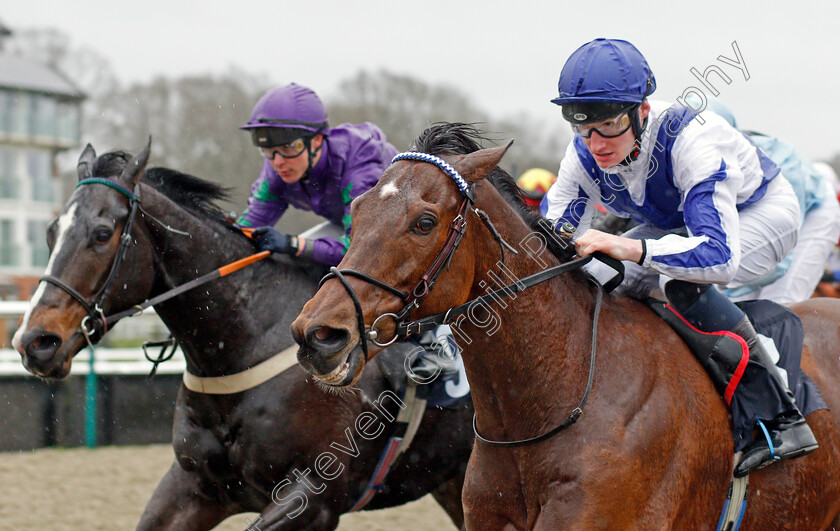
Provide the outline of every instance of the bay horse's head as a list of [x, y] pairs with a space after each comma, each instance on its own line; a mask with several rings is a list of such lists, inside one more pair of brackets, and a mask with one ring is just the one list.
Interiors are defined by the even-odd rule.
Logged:
[[[472, 289], [475, 256], [480, 252], [463, 234], [461, 222], [469, 216], [478, 219], [467, 207], [475, 200], [475, 184], [495, 168], [509, 146], [481, 149], [464, 135], [465, 124], [441, 124], [450, 127], [456, 141], [452, 148], [438, 146], [440, 155], [433, 164], [414, 154], [403, 154], [386, 170], [376, 186], [353, 201], [351, 211], [353, 223], [351, 244], [338, 269], [307, 304], [292, 326], [293, 335], [300, 346], [298, 360], [304, 368], [325, 384], [337, 387], [352, 385], [360, 378], [366, 362], [397, 336], [397, 321], [409, 312], [414, 317], [440, 312], [465, 300]], [[442, 281], [435, 286], [438, 274]], [[476, 131], [466, 126], [466, 132]]]
[[63, 378], [69, 373], [73, 356], [88, 344], [82, 331], [84, 326], [92, 342], [98, 340], [104, 332], [101, 328], [101, 318], [119, 302], [120, 296], [108, 297], [111, 286], [123, 294], [128, 283], [135, 289], [148, 291], [151, 276], [152, 262], [134, 253], [125, 254], [137, 237], [129, 228], [138, 208], [137, 185], [144, 172], [150, 153], [151, 138], [142, 152], [133, 157], [123, 152], [111, 152], [97, 159], [93, 148], [89, 143], [81, 154], [77, 168], [79, 184], [59, 215], [48, 226], [47, 234], [50, 256], [45, 273], [32, 298], [22, 324], [13, 339], [13, 346], [21, 353], [24, 366], [35, 375], [48, 378]]

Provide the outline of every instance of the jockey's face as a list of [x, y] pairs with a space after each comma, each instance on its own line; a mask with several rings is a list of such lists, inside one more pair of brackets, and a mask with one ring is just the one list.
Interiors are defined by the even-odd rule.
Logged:
[[[275, 171], [285, 183], [290, 184], [294, 183], [300, 180], [305, 176], [309, 166], [309, 152], [304, 149], [299, 156], [288, 158], [276, 154], [270, 159], [272, 166]], [[322, 152], [318, 149], [323, 141], [323, 136], [319, 134], [312, 137], [310, 149], [316, 153], [312, 161], [313, 167], [318, 161]]]
[[[611, 138], [606, 138], [599, 134], [597, 130], [592, 131], [590, 138], [583, 137], [584, 142], [596, 162], [600, 168], [607, 168], [615, 166], [622, 162], [633, 150], [635, 139], [632, 128], [630, 128], [619, 136]], [[646, 100], [639, 108], [639, 118], [642, 123], [650, 111], [650, 105]], [[604, 124], [610, 120], [601, 123], [592, 125], [597, 129], [598, 125]]]

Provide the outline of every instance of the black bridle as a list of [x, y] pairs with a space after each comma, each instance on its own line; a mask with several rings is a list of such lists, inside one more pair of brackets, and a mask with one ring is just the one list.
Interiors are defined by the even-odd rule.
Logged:
[[[367, 362], [368, 357], [367, 340], [371, 341], [378, 346], [385, 347], [395, 342], [398, 338], [408, 334], [399, 330], [409, 321], [411, 314], [429, 294], [444, 267], [448, 268], [453, 255], [466, 231], [468, 210], [474, 200], [474, 191], [470, 189], [471, 195], [465, 197], [461, 203], [457, 214], [449, 225], [449, 230], [443, 246], [430, 266], [411, 291], [407, 293], [363, 273], [353, 270], [339, 270], [335, 267], [330, 267], [330, 272], [321, 279], [319, 287], [327, 280], [331, 278], [338, 278], [352, 299], [356, 310], [360, 332], [365, 338], [360, 342]], [[346, 279], [344, 275], [358, 278], [392, 293], [402, 299], [404, 306], [399, 312], [382, 314], [375, 319], [369, 330], [365, 333], [365, 324], [360, 302], [354, 291]], [[393, 318], [397, 325], [397, 331], [390, 341], [383, 343], [379, 341], [376, 326], [379, 320], [388, 317]]]
[[[268, 251], [259, 252], [226, 265], [168, 290], [163, 293], [121, 312], [106, 316], [101, 306], [107, 298], [127, 253], [128, 248], [132, 241], [131, 232], [138, 211], [162, 224], [140, 207], [139, 182], [135, 187], [134, 193], [109, 178], [90, 178], [79, 181], [78, 186], [90, 184], [102, 184], [112, 188], [129, 198], [131, 209], [120, 237], [119, 247], [105, 282], [96, 294], [89, 301], [77, 290], [62, 280], [52, 275], [43, 275], [40, 280], [57, 286], [82, 305], [87, 314], [81, 321], [80, 328], [90, 346], [94, 344], [107, 332], [109, 327], [121, 319], [142, 313], [145, 309], [168, 300], [194, 288], [239, 270], [270, 255]], [[168, 230], [184, 235], [190, 234], [162, 225]], [[97, 338], [91, 338], [96, 332]]]
[[53, 275], [44, 275], [39, 280], [55, 285], [64, 291], [83, 306], [87, 314], [82, 320], [80, 327], [88, 340], [94, 332], [98, 332], [99, 339], [108, 330], [108, 322], [101, 305], [106, 299], [118, 274], [132, 239], [130, 233], [140, 205], [139, 184], [136, 184], [133, 192], [112, 180], [94, 177], [80, 180], [76, 187], [89, 184], [103, 184], [121, 193], [129, 199], [130, 211], [123, 227], [114, 261], [108, 274], [102, 286], [96, 294], [89, 300], [73, 287]]
[[[477, 305], [517, 293], [562, 274], [579, 268], [593, 259], [591, 255], [576, 259], [529, 276], [441, 313], [410, 322], [411, 314], [429, 294], [444, 266], [448, 267], [453, 255], [466, 231], [468, 213], [476, 198], [474, 186], [469, 186], [453, 167], [438, 157], [422, 153], [407, 152], [397, 155], [391, 163], [401, 160], [416, 160], [436, 165], [453, 179], [464, 197], [458, 209], [458, 213], [449, 225], [449, 231], [443, 246], [430, 266], [411, 291], [407, 293], [369, 275], [353, 270], [340, 270], [334, 267], [320, 280], [319, 289], [328, 279], [337, 278], [352, 299], [356, 312], [361, 347], [367, 362], [368, 358], [367, 340], [382, 348], [388, 346], [402, 337], [431, 330], [442, 324], [448, 324]], [[534, 437], [512, 441], [503, 441], [488, 439], [480, 435], [477, 428], [475, 414], [473, 420], [473, 429], [478, 440], [489, 445], [512, 447], [534, 444], [549, 438], [575, 423], [579, 418], [588, 399], [594, 377], [595, 357], [597, 349], [597, 329], [603, 293], [600, 283], [592, 281], [597, 285], [597, 294], [593, 314], [593, 327], [589, 371], [586, 388], [579, 404], [563, 422], [546, 432]], [[361, 302], [345, 276], [353, 276], [402, 298], [404, 307], [396, 313], [385, 313], [376, 317], [370, 327], [366, 328]], [[392, 318], [397, 326], [393, 336], [388, 342], [383, 343], [378, 340], [377, 322], [384, 318]], [[501, 237], [483, 211], [473, 209], [502, 247], [503, 259], [505, 246], [516, 253]]]

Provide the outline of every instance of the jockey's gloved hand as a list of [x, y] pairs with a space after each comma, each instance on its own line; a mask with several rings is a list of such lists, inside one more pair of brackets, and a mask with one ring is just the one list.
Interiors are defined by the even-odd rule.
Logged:
[[256, 247], [261, 251], [269, 251], [279, 253], [283, 253], [291, 255], [295, 255], [298, 251], [297, 240], [294, 236], [280, 232], [270, 227], [261, 227], [254, 230], [252, 234]]
[[615, 289], [624, 279], [624, 266], [622, 262], [601, 252], [592, 252], [593, 260], [583, 266], [583, 270], [589, 278], [601, 285], [607, 293]]

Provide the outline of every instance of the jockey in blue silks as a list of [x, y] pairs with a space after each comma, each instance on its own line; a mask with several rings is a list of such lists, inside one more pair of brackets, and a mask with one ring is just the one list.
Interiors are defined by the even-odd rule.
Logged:
[[[575, 50], [564, 66], [559, 79], [559, 96], [553, 100], [576, 134], [562, 160], [557, 181], [542, 200], [541, 213], [555, 224], [571, 223], [576, 229], [575, 248], [582, 257], [598, 250], [625, 262], [626, 277], [619, 289], [625, 294], [644, 297], [662, 284], [667, 300], [692, 326], [704, 332], [729, 331], [746, 340], [750, 358], [742, 375], [733, 374], [730, 367], [706, 368], [713, 380], [724, 374], [739, 378], [730, 405], [735, 425], [747, 419], [750, 427], [762, 427], [766, 434], [736, 444], [736, 451], [744, 450], [734, 472], [739, 477], [783, 459], [798, 457], [818, 448], [817, 441], [746, 315], [713, 285], [737, 288], [765, 275], [795, 247], [801, 217], [798, 200], [777, 166], [742, 134], [717, 115], [704, 112], [702, 124], [690, 108], [646, 99], [656, 88], [655, 78], [644, 56], [631, 44], [623, 40], [597, 39]], [[621, 236], [588, 229], [596, 203], [619, 215], [633, 217], [640, 225]]]

